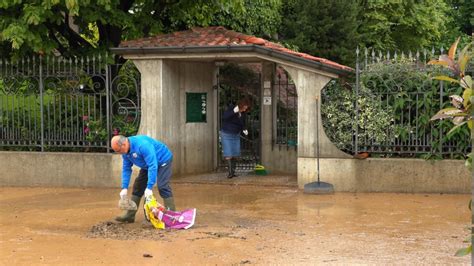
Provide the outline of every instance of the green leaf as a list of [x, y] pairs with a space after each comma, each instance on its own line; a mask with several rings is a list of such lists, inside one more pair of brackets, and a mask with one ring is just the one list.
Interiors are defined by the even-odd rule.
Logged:
[[23, 43], [24, 43], [27, 38], [26, 25], [18, 23], [12, 23], [4, 30], [0, 36], [1, 36], [3, 40], [8, 40], [12, 43], [12, 47], [15, 49], [19, 49]]
[[455, 253], [456, 254], [454, 255], [459, 257], [467, 255], [471, 253], [472, 251], [472, 245], [468, 246], [470, 247], [460, 249]]
[[469, 44], [465, 46], [460, 54], [458, 59], [458, 63], [460, 68], [461, 73], [464, 73], [465, 71], [466, 66], [469, 61], [470, 57], [470, 53], [468, 53], [468, 50], [471, 45], [471, 43], [469, 43]]
[[[460, 111], [460, 110], [454, 107], [447, 107], [449, 108], [445, 108], [439, 111], [430, 119], [431, 121], [435, 120], [440, 119], [451, 117], [454, 112], [456, 112]], [[450, 114], [447, 114], [448, 113]]]
[[472, 82], [472, 77], [468, 75], [465, 76], [461, 79], [460, 84], [463, 88], [467, 89], [471, 89], [472, 88], [473, 80]]
[[77, 0], [66, 0], [65, 3], [66, 3], [66, 7], [69, 11], [70, 15], [78, 15], [79, 13], [79, 6]]
[[430, 60], [427, 64], [433, 65], [437, 65], [448, 66], [449, 65], [448, 62], [444, 61], [436, 60]]
[[432, 79], [441, 80], [447, 81], [455, 83], [459, 83], [459, 81], [455, 79], [451, 78], [447, 76], [436, 76]]
[[467, 123], [467, 121], [465, 121], [463, 122], [458, 125], [457, 125], [450, 130], [447, 134], [448, 137], [450, 137], [454, 134], [456, 130], [463, 126], [463, 125]]
[[470, 99], [473, 93], [473, 90], [471, 89], [465, 89], [463, 93], [463, 100], [464, 98], [463, 103], [463, 104], [466, 109], [470, 101], [469, 99]]
[[41, 17], [43, 14], [44, 9], [43, 8], [39, 8], [35, 6], [31, 5], [28, 5], [23, 9], [24, 13], [24, 19], [26, 20], [27, 24], [34, 25], [38, 25], [41, 21]]

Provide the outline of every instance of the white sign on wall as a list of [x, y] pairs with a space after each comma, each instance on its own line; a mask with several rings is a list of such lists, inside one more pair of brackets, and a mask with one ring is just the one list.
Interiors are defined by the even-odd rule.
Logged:
[[264, 81], [264, 87], [265, 89], [270, 88], [271, 88], [271, 81]]
[[263, 99], [263, 104], [266, 105], [271, 105], [271, 103], [272, 101], [270, 96], [264, 96]]

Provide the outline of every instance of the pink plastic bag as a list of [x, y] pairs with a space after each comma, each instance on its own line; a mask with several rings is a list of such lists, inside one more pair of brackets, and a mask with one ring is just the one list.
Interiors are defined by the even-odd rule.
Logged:
[[154, 208], [152, 210], [154, 217], [165, 223], [165, 228], [180, 229], [187, 229], [193, 226], [195, 221], [196, 214], [196, 210], [195, 208], [183, 210], [184, 211], [179, 211], [163, 210], [163, 208]]

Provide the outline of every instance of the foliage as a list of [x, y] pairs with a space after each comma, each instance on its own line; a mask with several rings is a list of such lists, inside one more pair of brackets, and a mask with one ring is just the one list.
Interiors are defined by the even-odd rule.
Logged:
[[[365, 96], [357, 98], [354, 90], [344, 88], [343, 84], [339, 81], [331, 81], [325, 88], [323, 92], [323, 103], [321, 107], [321, 113], [326, 134], [336, 146], [342, 150], [348, 151], [352, 151], [353, 134], [355, 131], [355, 125], [360, 124], [359, 139], [370, 139], [376, 143], [383, 143], [389, 139], [388, 133], [393, 127], [392, 122], [393, 111], [389, 108], [384, 107], [381, 103], [366, 87], [362, 87], [361, 92]], [[354, 119], [357, 115], [354, 106], [355, 99], [358, 99], [360, 113], [358, 122], [354, 124]]]
[[466, 75], [466, 68], [471, 56], [469, 51], [470, 45], [467, 45], [459, 54], [457, 60], [455, 59], [459, 38], [450, 48], [448, 55], [441, 55], [439, 59], [430, 61], [429, 64], [444, 66], [449, 69], [455, 78], [443, 75], [434, 77], [436, 79], [451, 82], [459, 85], [462, 90], [462, 96], [458, 95], [452, 95], [450, 96], [452, 107], [445, 108], [439, 111], [436, 115], [431, 118], [431, 120], [435, 120], [449, 118], [451, 119], [455, 126], [450, 132], [452, 132], [458, 128], [467, 125], [469, 129], [473, 132], [474, 119], [473, 112], [474, 109], [473, 82], [471, 75]]
[[[280, 11], [282, 4], [282, 0], [243, 0], [243, 6], [235, 6], [229, 9], [223, 9], [211, 16], [211, 21], [208, 25], [222, 26], [236, 31], [258, 36], [271, 37], [276, 33], [278, 28], [281, 23], [281, 16]], [[199, 25], [201, 24], [193, 23], [193, 25]]]
[[459, 44], [460, 47], [463, 47], [473, 40], [471, 36], [473, 32], [474, 24], [474, 0], [445, 0], [448, 6], [447, 15], [446, 25], [447, 31], [443, 35], [437, 47], [449, 47], [456, 38], [459, 37], [461, 38]]
[[448, 7], [444, 0], [409, 1], [389, 0], [382, 1], [370, 0], [363, 0], [359, 18], [361, 22], [360, 27], [358, 30], [363, 46], [384, 50], [394, 49], [407, 50], [414, 47], [428, 47], [440, 40], [443, 33], [447, 31], [446, 26]]
[[84, 128], [84, 133], [86, 140], [90, 142], [107, 140], [108, 138], [108, 134], [106, 128], [103, 124], [102, 120], [95, 120], [92, 118], [85, 117], [83, 118], [85, 123]]
[[220, 68], [219, 77], [221, 81], [232, 87], [237, 88], [251, 88], [252, 91], [257, 92], [260, 88], [260, 77], [259, 73], [252, 69], [252, 65], [241, 65], [233, 63], [228, 63]]
[[[440, 103], [440, 85], [438, 81], [434, 81], [429, 77], [434, 73], [440, 73], [439, 68], [427, 69], [407, 59], [387, 61], [371, 64], [361, 75], [361, 82], [362, 86], [366, 86], [371, 92], [379, 96], [384, 105], [389, 106], [393, 108], [393, 124], [397, 125], [391, 134], [398, 142], [407, 143], [411, 139], [421, 136], [428, 136], [431, 140], [431, 150], [435, 152], [440, 150], [441, 144], [450, 141], [457, 144], [458, 150], [463, 150], [463, 148], [469, 145], [469, 130], [460, 130], [460, 134], [453, 136], [449, 134], [452, 124], [446, 121], [438, 125], [434, 128], [430, 121], [431, 116], [438, 110], [450, 103], [444, 100]], [[443, 89], [443, 94], [449, 94], [458, 92], [460, 88], [445, 83]]]
[[[460, 128], [456, 129], [457, 134], [449, 134], [453, 124], [447, 120], [434, 126], [430, 121], [431, 116], [450, 103], [443, 98], [440, 102], [440, 86], [439, 81], [431, 79], [431, 75], [437, 75], [443, 73], [443, 69], [435, 68], [426, 69], [424, 65], [419, 65], [407, 59], [399, 59], [370, 64], [361, 74], [358, 103], [359, 112], [359, 121], [355, 122], [355, 88], [347, 84], [333, 82], [323, 91], [325, 99], [322, 108], [323, 121], [327, 134], [338, 147], [344, 150], [352, 150], [354, 127], [359, 123], [358, 134], [358, 140], [359, 148], [370, 145], [393, 147], [393, 150], [385, 150], [385, 154], [391, 151], [395, 155], [406, 146], [415, 143], [422, 144], [428, 139], [432, 141], [425, 144], [432, 147], [418, 147], [417, 151], [423, 158], [434, 158], [436, 153], [440, 151], [443, 144], [449, 142], [453, 150], [451, 154], [447, 154], [445, 149], [443, 157], [456, 158], [464, 158], [464, 150], [470, 145], [469, 132], [468, 128]], [[443, 94], [447, 95], [461, 92], [459, 87], [444, 83]], [[403, 156], [415, 156], [406, 151]], [[424, 151], [428, 154], [420, 154]]]
[[347, 64], [354, 62], [354, 50], [358, 42], [358, 37], [357, 32], [358, 24], [357, 15], [359, 11], [358, 1], [331, 0], [290, 0], [285, 2], [282, 11], [283, 20], [279, 30], [279, 38], [291, 47], [298, 47], [300, 51], [340, 62]]
[[299, 51], [330, 59], [345, 64], [352, 65], [354, 61], [354, 50], [357, 45], [382, 50], [400, 50], [404, 51], [415, 48], [422, 48], [441, 47], [454, 37], [462, 34], [462, 42], [468, 43], [471, 33], [474, 20], [470, 15], [474, 9], [473, 0], [442, 0], [410, 1], [388, 0], [384, 1], [370, 0], [341, 1], [317, 0], [306, 1], [300, 0], [289, 0], [284, 3], [281, 11], [283, 19], [278, 32], [278, 38], [284, 45]]
[[[440, 65], [449, 69], [452, 77], [443, 75], [434, 77], [436, 79], [451, 82], [457, 84], [462, 90], [462, 96], [456, 94], [450, 96], [452, 106], [442, 109], [430, 119], [432, 120], [445, 119], [449, 119], [453, 122], [455, 126], [450, 132], [456, 132], [456, 129], [467, 126], [469, 128], [471, 135], [471, 143], [474, 143], [474, 104], [473, 81], [471, 76], [466, 74], [466, 69], [472, 55], [471, 44], [465, 46], [463, 50], [457, 55], [457, 47], [460, 39], [458, 38], [451, 46], [447, 55], [441, 55], [438, 60], [433, 60], [429, 62], [429, 64]], [[472, 253], [472, 241], [470, 241], [471, 244], [466, 248], [461, 249], [456, 252], [456, 256], [463, 256]], [[474, 151], [471, 151], [466, 161], [466, 166], [472, 170], [472, 159], [474, 156]], [[471, 210], [471, 201], [468, 206]]]
[[0, 50], [19, 56], [32, 53], [44, 53], [48, 54], [57, 51], [65, 57], [78, 56], [118, 46], [122, 40], [132, 39], [187, 29], [194, 26], [201, 26], [222, 25], [251, 34], [273, 34], [280, 20], [279, 8], [281, 0], [264, 1], [240, 0], [231, 1], [223, 0], [210, 0], [157, 1], [143, 0], [120, 1], [116, 0], [85, 1], [73, 0], [62, 1], [56, 0], [42, 1], [38, 0], [26, 1], [16, 1], [0, 0]]
[[462, 33], [471, 36], [473, 32], [474, 28], [474, 0], [447, 0], [447, 2], [450, 7], [450, 14], [452, 18], [452, 26], [459, 29], [460, 33]]

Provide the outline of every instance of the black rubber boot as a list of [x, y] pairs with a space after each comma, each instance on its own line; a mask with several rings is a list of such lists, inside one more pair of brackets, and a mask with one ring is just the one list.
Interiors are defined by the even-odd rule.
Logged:
[[232, 177], [237, 177], [236, 173], [237, 161], [236, 159], [231, 159]]
[[135, 219], [135, 216], [138, 209], [140, 203], [141, 197], [140, 197], [133, 195], [132, 194], [131, 200], [135, 202], [137, 206], [137, 210], [129, 210], [125, 211], [123, 215], [119, 216], [116, 217], [115, 220], [122, 223], [134, 223]]
[[170, 209], [168, 210], [176, 211], [174, 200], [174, 198], [172, 197], [168, 197], [170, 198], [165, 198], [163, 199], [164, 201], [165, 208]]
[[228, 165], [228, 174], [227, 178], [229, 178], [229, 179], [234, 177], [233, 166], [233, 161], [234, 160], [230, 159], [228, 161], [227, 159]]

